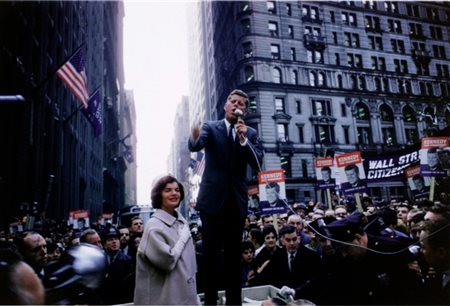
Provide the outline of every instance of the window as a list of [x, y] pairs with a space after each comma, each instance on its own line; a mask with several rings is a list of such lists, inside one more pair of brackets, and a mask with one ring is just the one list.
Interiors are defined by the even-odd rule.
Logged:
[[299, 139], [299, 143], [304, 143], [304, 137], [303, 130], [303, 126], [298, 126]]
[[365, 77], [363, 76], [359, 76], [358, 79], [358, 89], [361, 90], [365, 90], [366, 88], [366, 84]]
[[419, 140], [417, 130], [414, 128], [405, 128], [405, 133], [406, 143], [411, 145], [415, 143]]
[[419, 6], [414, 4], [407, 4], [407, 15], [415, 17], [420, 17], [420, 15]]
[[318, 7], [306, 5], [303, 5], [302, 8], [302, 16], [307, 19], [310, 19], [314, 21], [318, 21], [319, 19], [319, 11]]
[[434, 57], [442, 59], [446, 59], [445, 47], [440, 45], [434, 45], [432, 46], [433, 50]]
[[355, 107], [355, 118], [358, 120], [363, 120], [368, 121], [370, 118], [369, 111], [366, 105], [362, 103], [358, 103]]
[[335, 64], [338, 66], [340, 66], [341, 62], [340, 64], [340, 55], [339, 53], [335, 53]]
[[400, 73], [408, 73], [408, 68], [407, 61], [405, 60], [394, 59], [394, 62], [395, 72]]
[[278, 141], [282, 142], [286, 142], [288, 141], [287, 126], [288, 125], [284, 124], [279, 123], [278, 125], [277, 123], [277, 131]]
[[409, 23], [409, 27], [410, 33], [409, 31], [410, 36], [419, 38], [423, 38], [424, 37], [423, 33], [423, 29], [421, 24], [415, 23]]
[[290, 51], [291, 59], [292, 61], [296, 61], [296, 52], [295, 48], [291, 48]]
[[291, 78], [292, 84], [297, 85], [298, 85], [298, 74], [297, 70], [292, 70], [291, 74]]
[[434, 39], [438, 40], [442, 40], [443, 38], [442, 29], [440, 27], [434, 26], [430, 26], [430, 36]]
[[374, 81], [375, 91], [380, 92], [382, 92], [382, 89], [381, 82], [380, 78], [376, 77], [375, 76]]
[[380, 106], [380, 115], [381, 121], [393, 121], [394, 118], [393, 113], [391, 108], [385, 104], [384, 104]]
[[403, 121], [406, 123], [415, 123], [417, 122], [416, 113], [410, 106], [405, 106], [403, 110]]
[[332, 32], [333, 42], [335, 44], [339, 43], [338, 42], [337, 36], [337, 32]]
[[372, 143], [372, 139], [370, 129], [369, 127], [357, 127], [357, 133], [358, 143], [361, 144], [367, 145]]
[[327, 144], [335, 143], [334, 131], [334, 127], [331, 125], [322, 125], [318, 124], [320, 125], [315, 125], [315, 127], [316, 141]]
[[276, 22], [270, 21], [269, 20], [268, 26], [269, 32], [271, 36], [273, 36], [277, 37], [278, 35], [278, 24]]
[[369, 48], [373, 50], [383, 50], [382, 37], [370, 35], [368, 36], [369, 44]]
[[254, 79], [254, 74], [253, 67], [251, 66], [246, 66], [245, 69], [245, 81], [248, 82], [253, 81]]
[[339, 75], [337, 76], [338, 80], [338, 88], [342, 89], [343, 87], [343, 79], [342, 75]]
[[243, 19], [241, 22], [241, 26], [243, 33], [247, 33], [246, 34], [250, 33], [251, 29], [250, 19]]
[[313, 115], [318, 116], [331, 116], [331, 104], [330, 100], [314, 99], [312, 99], [313, 113]]
[[449, 76], [449, 69], [448, 65], [442, 64], [436, 64], [437, 77], [438, 76], [450, 77]]
[[379, 17], [369, 16], [365, 16], [365, 24], [366, 30], [376, 32], [381, 32], [380, 24], [380, 20]]
[[251, 96], [249, 97], [249, 101], [248, 112], [251, 113], [257, 113], [258, 109], [256, 98], [255, 96]]
[[286, 13], [289, 17], [290, 16], [292, 15], [292, 11], [291, 4], [287, 3], [286, 4]]
[[280, 159], [280, 165], [283, 170], [286, 177], [290, 177], [292, 176], [291, 171], [291, 158], [288, 156], [281, 156]]
[[370, 9], [374, 10], [378, 9], [376, 7], [376, 2], [373, 0], [363, 0], [364, 7]]
[[397, 33], [401, 34], [402, 32], [401, 21], [399, 20], [388, 19], [387, 22], [388, 20], [387, 28], [388, 32]]
[[438, 10], [439, 9], [428, 7], [427, 8], [427, 18], [432, 21], [440, 21]]
[[342, 24], [347, 25], [348, 25], [356, 27], [357, 25], [357, 23], [356, 14], [352, 13], [344, 12], [342, 12], [341, 15]]
[[312, 51], [311, 50], [307, 50], [307, 61], [311, 63], [323, 63], [323, 52], [321, 51], [316, 50]]
[[[301, 159], [301, 165], [302, 177], [307, 178], [308, 176], [308, 161], [305, 159]], [[305, 197], [307, 192], [305, 190]]]
[[335, 12], [334, 11], [330, 11], [330, 19], [332, 23], [335, 23]]
[[252, 45], [252, 43], [250, 42], [245, 42], [243, 45], [244, 57], [247, 58], [253, 56]]
[[315, 72], [311, 71], [310, 73], [309, 71], [309, 80], [310, 86], [316, 86], [317, 82], [317, 74]]
[[284, 98], [280, 97], [276, 97], [275, 100], [275, 111], [278, 113], [284, 113], [285, 111]]
[[393, 52], [400, 53], [400, 54], [404, 54], [405, 52], [404, 41], [402, 40], [395, 39], [391, 39], [391, 44]]
[[344, 35], [344, 44], [345, 46], [358, 47], [360, 46], [359, 41], [359, 35], [355, 33], [351, 33], [345, 32]]
[[279, 68], [275, 67], [272, 69], [272, 73], [273, 81], [274, 83], [281, 84], [282, 82], [281, 70]]
[[275, 1], [267, 1], [267, 10], [269, 14], [276, 14], [276, 10]]
[[280, 46], [276, 44], [271, 44], [270, 48], [271, 52], [271, 58], [274, 59], [280, 59]]
[[348, 66], [352, 67], [361, 68], [362, 68], [362, 56], [358, 54], [347, 53], [347, 58]]
[[321, 86], [326, 86], [325, 74], [323, 72], [319, 72], [318, 75], [318, 84], [316, 85]]
[[383, 57], [379, 57], [373, 56], [371, 58], [371, 68], [374, 70], [378, 70], [385, 71], [386, 69], [385, 60]]
[[347, 126], [343, 126], [343, 127], [344, 143], [346, 144], [350, 144], [349, 129], [349, 127]]
[[395, 130], [391, 127], [387, 128], [382, 128], [382, 140], [387, 146], [391, 146], [395, 144], [396, 144]]
[[297, 114], [301, 114], [302, 113], [301, 100], [297, 100], [295, 101], [296, 105], [296, 112]]
[[288, 28], [288, 35], [290, 38], [294, 38], [294, 29], [292, 25], [289, 25]]
[[396, 1], [385, 1], [384, 3], [386, 11], [392, 13], [398, 13], [398, 2]]

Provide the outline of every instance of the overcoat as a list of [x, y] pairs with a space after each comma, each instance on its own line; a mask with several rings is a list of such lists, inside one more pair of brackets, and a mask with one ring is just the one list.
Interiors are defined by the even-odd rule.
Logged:
[[137, 252], [136, 273], [136, 283], [134, 297], [134, 305], [197, 305], [196, 284], [195, 278], [196, 270], [196, 264], [195, 251], [192, 237], [190, 237], [181, 253], [177, 251], [174, 247], [179, 238], [178, 232], [178, 228], [184, 226], [188, 226], [187, 221], [177, 211], [177, 217], [173, 216], [161, 209], [157, 209], [145, 226], [143, 235]]

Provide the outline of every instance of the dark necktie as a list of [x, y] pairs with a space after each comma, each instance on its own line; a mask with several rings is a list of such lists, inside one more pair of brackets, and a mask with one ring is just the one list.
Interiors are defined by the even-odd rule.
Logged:
[[294, 259], [294, 254], [290, 254], [289, 259], [289, 267], [291, 272], [292, 272]]
[[229, 128], [228, 134], [228, 138], [230, 143], [230, 145], [233, 145], [234, 144], [234, 140], [233, 133], [234, 126], [232, 123]]

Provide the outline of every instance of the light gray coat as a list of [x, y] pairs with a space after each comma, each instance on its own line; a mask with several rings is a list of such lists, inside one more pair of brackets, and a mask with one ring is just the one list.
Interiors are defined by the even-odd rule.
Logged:
[[136, 273], [136, 283], [134, 297], [134, 304], [137, 305], [197, 305], [196, 283], [195, 279], [196, 267], [195, 251], [192, 237], [190, 237], [181, 253], [174, 250], [174, 246], [179, 239], [178, 230], [179, 227], [188, 226], [187, 221], [178, 212], [178, 217], [169, 214], [161, 209], [157, 209], [145, 226], [143, 235], [137, 252]]

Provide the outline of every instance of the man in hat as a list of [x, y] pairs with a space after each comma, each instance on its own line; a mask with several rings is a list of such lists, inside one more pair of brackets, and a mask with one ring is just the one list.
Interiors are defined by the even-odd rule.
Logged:
[[133, 296], [132, 294], [134, 285], [133, 280], [134, 269], [133, 269], [131, 257], [123, 253], [120, 249], [120, 233], [116, 228], [112, 227], [103, 232], [101, 236], [104, 250], [107, 257], [107, 261], [108, 263], [105, 276], [100, 291], [102, 301], [106, 304], [112, 304], [127, 303], [133, 301]]
[[[408, 264], [414, 260], [413, 256], [404, 245], [395, 240], [383, 237], [377, 237], [363, 232], [367, 221], [362, 213], [356, 212], [344, 219], [335, 221], [325, 227], [335, 248], [338, 253], [339, 259], [330, 274], [329, 281], [333, 299], [326, 302], [334, 304], [376, 304], [380, 305], [416, 303], [424, 298], [421, 280], [414, 272], [408, 268]], [[347, 288], [352, 288], [352, 292], [348, 293]]]

